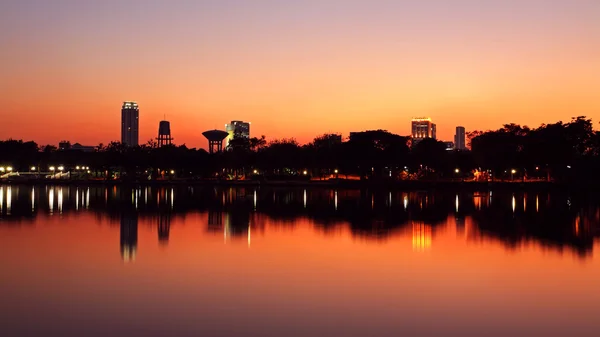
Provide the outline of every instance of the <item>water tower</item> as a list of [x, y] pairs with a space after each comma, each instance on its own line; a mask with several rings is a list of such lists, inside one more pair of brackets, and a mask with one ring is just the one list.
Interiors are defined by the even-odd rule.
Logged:
[[227, 132], [220, 130], [209, 130], [211, 131], [207, 131], [203, 132], [203, 135], [208, 139], [209, 143], [209, 153], [213, 153], [220, 152], [222, 151], [222, 147], [223, 141], [229, 134]]
[[159, 122], [158, 139], [157, 137], [158, 142], [158, 146], [161, 147], [171, 145], [172, 143], [173, 138], [171, 137], [170, 122], [165, 120]]

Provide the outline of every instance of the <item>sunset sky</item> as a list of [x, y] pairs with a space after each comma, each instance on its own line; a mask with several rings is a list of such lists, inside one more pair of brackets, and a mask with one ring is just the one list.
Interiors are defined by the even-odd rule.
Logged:
[[430, 116], [438, 126], [438, 139], [452, 140], [455, 125], [464, 125], [469, 130], [498, 128], [504, 123], [512, 122], [534, 126], [583, 114], [600, 123], [600, 1], [596, 0], [263, 0], [54, 0], [4, 0], [0, 6], [0, 139], [14, 138], [54, 144], [63, 139], [88, 145], [105, 144], [120, 137], [120, 107], [125, 99], [140, 103], [140, 144], [156, 136], [159, 121], [165, 116], [171, 121], [175, 143], [196, 147], [206, 147], [201, 131], [217, 128], [232, 120], [250, 121], [252, 136], [266, 135], [268, 139], [294, 136], [301, 144], [327, 132], [343, 133], [378, 128], [408, 136], [411, 116]]

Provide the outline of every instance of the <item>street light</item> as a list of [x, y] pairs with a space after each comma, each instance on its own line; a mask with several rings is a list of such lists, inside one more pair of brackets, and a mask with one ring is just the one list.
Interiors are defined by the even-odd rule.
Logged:
[[511, 172], [511, 180], [514, 180], [514, 174], [516, 173], [516, 169], [512, 169]]
[[0, 167], [0, 172], [5, 172], [5, 168], [4, 167]]
[[460, 171], [457, 167], [455, 170], [455, 174], [456, 172], [458, 174]]
[[255, 168], [253, 171], [254, 174], [258, 174], [258, 172]]
[[55, 167], [54, 166], [50, 166], [49, 169], [50, 171], [54, 172], [55, 171]]
[[305, 170], [303, 171], [303, 175], [307, 175], [308, 172]]
[[80, 166], [76, 166], [76, 170], [80, 170]]
[[339, 171], [337, 170], [339, 169], [335, 169], [334, 172], [336, 174], [338, 174]]
[[32, 171], [36, 171], [36, 167], [35, 166], [31, 166], [30, 170]]
[[9, 166], [5, 169], [9, 172], [12, 172], [13, 170], [14, 169], [10, 166]]
[[170, 174], [172, 175], [176, 172], [174, 170], [170, 170]]
[[64, 167], [63, 166], [59, 166], [58, 169], [59, 171], [63, 171], [64, 169]]

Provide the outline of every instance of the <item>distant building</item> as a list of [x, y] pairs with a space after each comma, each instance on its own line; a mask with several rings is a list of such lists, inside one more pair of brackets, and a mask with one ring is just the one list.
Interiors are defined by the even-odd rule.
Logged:
[[412, 143], [415, 144], [426, 138], [431, 138], [436, 139], [436, 124], [432, 123], [431, 118], [426, 117], [422, 117], [418, 118], [413, 118], [411, 124], [412, 133], [411, 131]]
[[71, 150], [74, 151], [90, 152], [94, 152], [95, 151], [97, 147], [95, 146], [89, 146], [81, 145], [80, 143], [76, 143], [71, 146]]
[[170, 122], [168, 121], [164, 121], [164, 120], [159, 122], [159, 127], [157, 140], [158, 142], [158, 146], [161, 147], [171, 145], [172, 143], [173, 138], [171, 136]]
[[444, 143], [446, 146], [446, 150], [449, 151], [453, 151], [455, 149], [455, 145], [454, 142], [449, 141], [445, 141]]
[[121, 143], [122, 143], [128, 146], [139, 146], [139, 111], [138, 104], [134, 102], [124, 102], [122, 107], [121, 116], [122, 125], [121, 130]]
[[76, 151], [89, 152], [93, 152], [97, 149], [96, 148], [95, 146], [85, 146], [79, 143], [77, 143], [71, 144], [70, 141], [60, 141], [58, 149], [61, 151]]
[[58, 150], [63, 151], [69, 150], [71, 149], [71, 145], [69, 141], [63, 141], [59, 142]]
[[457, 126], [456, 129], [456, 133], [454, 137], [455, 149], [460, 150], [465, 150], [466, 148], [466, 137], [465, 128], [461, 126]]
[[250, 123], [241, 121], [231, 121], [231, 123], [225, 125], [225, 129], [228, 134], [226, 141], [226, 146], [228, 146], [230, 141], [234, 138], [244, 137], [245, 138], [250, 138]]

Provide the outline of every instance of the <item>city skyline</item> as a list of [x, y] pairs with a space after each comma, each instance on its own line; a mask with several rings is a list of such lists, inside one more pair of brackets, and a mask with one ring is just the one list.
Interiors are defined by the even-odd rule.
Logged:
[[405, 121], [424, 114], [436, 121], [438, 138], [452, 141], [456, 124], [471, 130], [499, 129], [507, 121], [532, 127], [581, 115], [600, 121], [600, 102], [596, 98], [600, 80], [600, 47], [599, 2], [590, 0], [564, 1], [489, 1], [482, 3], [469, 0], [445, 1], [307, 1], [300, 4], [260, 1], [252, 3], [232, 0], [195, 3], [184, 2], [148, 4], [144, 2], [82, 4], [69, 0], [54, 4], [37, 0], [10, 1], [0, 15], [0, 40], [10, 53], [6, 54], [0, 132], [1, 138], [32, 139], [41, 144], [54, 144], [63, 139], [93, 145], [118, 139], [116, 106], [125, 99], [134, 99], [143, 107], [139, 138], [140, 144], [156, 137], [156, 122], [168, 113], [178, 144], [207, 148], [200, 131], [219, 128], [232, 117], [253, 122], [253, 134], [278, 139], [293, 134], [300, 143], [307, 143], [316, 135], [333, 132], [347, 134], [352, 131], [382, 128], [402, 136], [411, 133]]

